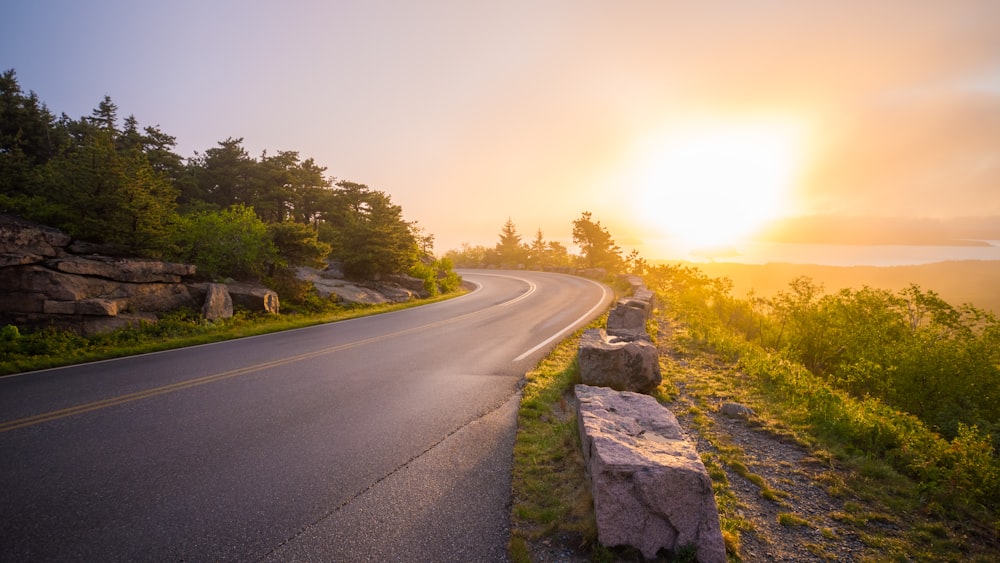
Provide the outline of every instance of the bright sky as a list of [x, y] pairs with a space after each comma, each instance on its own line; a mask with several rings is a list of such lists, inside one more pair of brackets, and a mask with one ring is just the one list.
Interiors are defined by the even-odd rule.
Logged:
[[0, 69], [15, 68], [22, 89], [35, 91], [51, 110], [76, 118], [89, 114], [107, 93], [121, 111], [178, 138], [180, 155], [191, 156], [229, 137], [243, 137], [249, 152], [294, 150], [328, 168], [328, 174], [385, 191], [435, 237], [438, 254], [465, 242], [492, 246], [508, 216], [526, 241], [541, 227], [547, 239], [569, 241], [572, 221], [587, 209], [608, 228], [623, 249], [637, 248], [648, 258], [668, 257], [671, 247], [725, 245], [778, 216], [824, 214], [887, 217], [1000, 216], [1000, 3], [996, 0], [789, 0], [605, 2], [584, 0], [368, 2], [174, 0], [169, 2], [37, 0], [8, 3], [0, 20]]

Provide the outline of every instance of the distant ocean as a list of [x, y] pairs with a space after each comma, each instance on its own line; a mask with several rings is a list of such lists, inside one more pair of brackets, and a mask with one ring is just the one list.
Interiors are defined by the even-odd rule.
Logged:
[[740, 244], [724, 255], [719, 255], [710, 260], [692, 256], [690, 260], [698, 262], [730, 262], [750, 264], [779, 263], [828, 265], [833, 266], [890, 266], [915, 265], [948, 261], [977, 260], [1000, 260], [1000, 241], [985, 241], [989, 246], [933, 246], [899, 245], [839, 245], [772, 243], [757, 242]]

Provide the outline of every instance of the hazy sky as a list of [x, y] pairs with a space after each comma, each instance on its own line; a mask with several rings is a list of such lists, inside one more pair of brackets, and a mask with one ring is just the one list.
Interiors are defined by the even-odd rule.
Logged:
[[683, 1], [614, 2], [585, 0], [368, 2], [174, 0], [170, 2], [12, 0], [0, 19], [0, 69], [15, 68], [22, 89], [35, 91], [54, 113], [87, 116], [107, 93], [121, 111], [178, 138], [178, 152], [186, 158], [229, 137], [243, 137], [249, 152], [294, 150], [328, 168], [328, 174], [385, 191], [435, 237], [439, 254], [462, 243], [494, 245], [503, 222], [510, 216], [526, 240], [540, 227], [548, 239], [568, 241], [573, 219], [586, 209], [609, 228], [624, 250], [636, 247], [654, 259], [680, 230], [710, 230], [745, 216], [834, 214], [886, 217], [1000, 216], [1000, 0]]

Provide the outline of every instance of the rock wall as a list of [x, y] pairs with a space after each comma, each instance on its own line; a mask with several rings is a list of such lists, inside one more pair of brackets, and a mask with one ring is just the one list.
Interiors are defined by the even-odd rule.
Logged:
[[606, 329], [590, 329], [585, 332], [578, 345], [578, 360], [582, 384], [609, 387], [617, 390], [648, 393], [657, 387], [662, 380], [657, 351], [646, 329], [646, 323], [653, 310], [653, 295], [637, 276], [628, 276], [628, 281], [632, 286], [633, 296], [618, 301], [615, 307], [609, 312]]
[[306, 267], [296, 268], [296, 275], [298, 279], [312, 283], [320, 297], [331, 298], [345, 304], [358, 304], [371, 305], [406, 302], [418, 298], [425, 298], [429, 295], [424, 288], [424, 283], [421, 279], [405, 275], [392, 275], [378, 281], [360, 282], [346, 279], [335, 263], [325, 270]]
[[683, 549], [693, 547], [700, 562], [725, 562], [726, 554], [710, 479], [693, 445], [685, 439], [674, 415], [652, 397], [642, 394], [652, 392], [661, 382], [658, 352], [645, 328], [654, 306], [654, 295], [636, 275], [626, 278], [632, 288], [632, 297], [618, 301], [608, 317], [607, 328], [586, 330], [578, 346], [578, 362], [582, 384], [576, 386], [578, 424], [585, 463], [590, 481], [600, 544], [608, 546], [628, 545], [639, 549], [647, 559], [655, 559], [662, 549], [675, 556]]
[[[51, 327], [89, 334], [111, 331], [141, 322], [156, 322], [157, 314], [182, 308], [202, 309], [210, 292], [209, 284], [194, 282], [195, 266], [145, 259], [112, 257], [95, 254], [93, 245], [74, 241], [66, 233], [0, 213], [0, 325], [10, 324], [29, 329]], [[224, 287], [233, 301], [252, 309], [277, 313], [278, 309], [277, 293], [262, 287], [235, 284]], [[233, 311], [212, 307], [212, 318], [231, 316]], [[211, 295], [216, 302], [219, 297], [216, 290]]]

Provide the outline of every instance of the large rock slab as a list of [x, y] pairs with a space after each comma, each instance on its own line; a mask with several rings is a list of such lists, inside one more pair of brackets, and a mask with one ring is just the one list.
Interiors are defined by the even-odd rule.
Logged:
[[71, 241], [70, 237], [58, 230], [0, 213], [0, 325], [11, 324], [30, 329], [53, 327], [89, 334], [156, 321], [156, 313], [187, 307], [200, 307], [203, 302], [195, 297], [199, 290], [183, 279], [195, 275], [195, 266], [140, 258], [128, 258], [97, 255], [103, 247], [80, 241]]
[[591, 480], [599, 542], [606, 546], [631, 546], [640, 550], [645, 558], [653, 560], [662, 549], [674, 554], [688, 546], [694, 546], [698, 561], [705, 563], [726, 562], [726, 552], [710, 478], [694, 447], [686, 441], [675, 417], [651, 396], [584, 385], [576, 385], [578, 424], [586, 467]]
[[657, 349], [652, 343], [642, 339], [631, 339], [611, 336], [603, 329], [588, 329], [581, 337], [578, 347], [578, 363], [582, 384], [607, 387], [619, 390], [646, 393], [656, 388], [662, 380]]
[[116, 281], [132, 283], [180, 283], [184, 277], [193, 276], [196, 272], [195, 266], [191, 265], [143, 259], [132, 259], [97, 256], [84, 257], [80, 256], [69, 256], [64, 258], [50, 260], [47, 264], [50, 268], [65, 273], [104, 278]]
[[73, 301], [106, 296], [117, 290], [121, 284], [107, 280], [58, 272], [39, 265], [31, 265], [12, 268], [5, 268], [0, 279], [0, 291], [40, 294], [52, 300]]
[[405, 302], [418, 298], [424, 298], [428, 296], [424, 288], [422, 279], [404, 275], [388, 275], [381, 282], [354, 282], [344, 279], [342, 274], [333, 265], [325, 271], [307, 267], [296, 268], [296, 277], [300, 280], [310, 282], [320, 297], [336, 299], [340, 303], [351, 305], [357, 304], [370, 305]]

